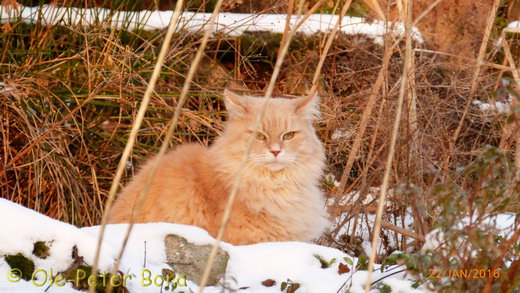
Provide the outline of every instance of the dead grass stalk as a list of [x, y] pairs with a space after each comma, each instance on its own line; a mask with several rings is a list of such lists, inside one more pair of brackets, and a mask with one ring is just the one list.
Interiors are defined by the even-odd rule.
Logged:
[[479, 53], [475, 65], [475, 71], [474, 71], [470, 86], [470, 91], [465, 104], [464, 108], [463, 113], [460, 119], [457, 127], [450, 141], [448, 154], [443, 165], [443, 169], [446, 175], [448, 171], [449, 162], [453, 154], [454, 149], [458, 138], [463, 126], [464, 121], [467, 115], [471, 104], [474, 98], [475, 94], [477, 88], [481, 70], [481, 65], [485, 58], [486, 54], [486, 50], [488, 45], [496, 15], [500, 2], [500, 0], [495, 0], [492, 8], [487, 18], [486, 27], [479, 51]]
[[413, 0], [408, 0], [405, 11], [406, 12], [405, 23], [405, 38], [406, 42], [404, 66], [401, 78], [401, 82], [394, 123], [385, 169], [384, 177], [383, 177], [380, 195], [378, 201], [378, 207], [376, 215], [375, 224], [372, 233], [371, 253], [370, 253], [367, 271], [367, 278], [365, 288], [365, 292], [369, 292], [371, 285], [371, 275], [373, 270], [378, 246], [379, 234], [381, 227], [382, 217], [386, 201], [386, 194], [389, 182], [397, 139], [401, 120], [402, 110], [406, 92], [409, 84], [408, 80], [413, 73], [407, 71], [412, 68], [410, 66], [411, 58], [413, 58], [413, 52], [411, 44], [412, 22], [412, 16]]
[[[165, 40], [161, 48], [157, 61], [142, 101], [127, 142], [110, 189], [108, 198], [105, 203], [105, 207], [102, 219], [94, 260], [92, 267], [92, 272], [97, 272], [100, 254], [103, 243], [106, 226], [113, 202], [122, 176], [129, 157], [135, 142], [137, 134], [141, 125], [151, 97], [154, 91], [162, 67], [172, 39], [180, 14], [183, 3], [183, 0], [178, 0], [175, 11], [172, 15], [166, 34]], [[130, 225], [122, 247], [121, 252], [112, 271], [112, 275], [116, 273], [120, 261], [130, 234], [132, 227], [133, 220]], [[95, 286], [89, 286], [89, 292], [94, 293], [96, 289]], [[112, 288], [111, 283], [106, 291], [111, 292]], [[187, 94], [184, 91], [184, 96]]]

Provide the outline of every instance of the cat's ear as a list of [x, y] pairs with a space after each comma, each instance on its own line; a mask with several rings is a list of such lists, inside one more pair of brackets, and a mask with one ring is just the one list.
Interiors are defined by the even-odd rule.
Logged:
[[320, 97], [316, 94], [312, 94], [304, 97], [297, 98], [295, 102], [295, 113], [301, 116], [305, 119], [314, 120], [318, 119], [320, 117], [319, 104]]
[[248, 112], [247, 110], [246, 99], [235, 93], [227, 89], [224, 90], [225, 105], [230, 117], [234, 117], [236, 118], [245, 116]]

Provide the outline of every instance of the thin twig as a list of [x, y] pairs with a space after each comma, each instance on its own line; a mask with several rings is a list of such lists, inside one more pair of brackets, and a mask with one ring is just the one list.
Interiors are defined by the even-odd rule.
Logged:
[[381, 19], [381, 20], [385, 21], [386, 19], [386, 18], [377, 0], [365, 0], [365, 4], [371, 8]]
[[[199, 287], [199, 293], [202, 293], [207, 283], [217, 251], [223, 237], [229, 218], [242, 176], [252, 145], [255, 133], [252, 133], [248, 140], [246, 151], [243, 157], [240, 165], [238, 174], [235, 179], [223, 214], [222, 221], [217, 234], [216, 240], [209, 255], [207, 264], [204, 271]], [[318, 7], [316, 4], [312, 9], [308, 11], [298, 24], [293, 27], [290, 32], [285, 31], [284, 34], [288, 34], [286, 41], [280, 48], [276, 63], [266, 92], [264, 96], [264, 100], [260, 114], [256, 118], [254, 129], [258, 129], [262, 118], [264, 116], [267, 106], [268, 100], [271, 96], [274, 88], [274, 84], [278, 76], [282, 66], [284, 58], [288, 51], [289, 45], [293, 36], [299, 27]], [[304, 1], [300, 0], [297, 15], [300, 17]]]
[[425, 241], [425, 237], [424, 236], [411, 231], [405, 229], [390, 223], [386, 221], [382, 221], [381, 224], [382, 227], [385, 228], [389, 229], [393, 231], [406, 236], [423, 242]]
[[71, 116], [81, 109], [81, 108], [97, 96], [94, 94], [92, 94], [80, 104], [71, 111], [64, 116], [61, 120], [54, 124], [41, 135], [33, 141], [26, 147], [16, 154], [14, 158], [7, 164], [6, 164], [4, 168], [0, 170], [0, 174], [4, 173], [10, 168], [14, 166], [14, 164], [30, 151], [31, 149], [37, 145], [49, 135], [64, 123], [69, 120]]
[[385, 74], [388, 68], [389, 62], [393, 49], [397, 43], [395, 43], [391, 46], [387, 46], [384, 55], [382, 65], [375, 82], [372, 88], [364, 111], [356, 134], [352, 148], [347, 159], [346, 165], [341, 177], [338, 189], [338, 195], [336, 199], [339, 202], [344, 193], [351, 169], [361, 145], [363, 136], [368, 125], [369, 118], [371, 117], [372, 111], [384, 80]]
[[[373, 87], [372, 87], [370, 95], [360, 123], [359, 122], [360, 128], [356, 133], [356, 138], [354, 139], [354, 143], [348, 157], [346, 166], [342, 174], [340, 181], [340, 185], [338, 188], [338, 196], [336, 199], [336, 204], [344, 194], [347, 181], [355, 159], [361, 145], [362, 138], [366, 129], [367, 123], [372, 111], [373, 105], [381, 87], [384, 79], [384, 74], [387, 70], [390, 57], [393, 50], [402, 39], [402, 34], [394, 42], [390, 50], [385, 50], [383, 61], [383, 66], [380, 71]], [[421, 14], [422, 18], [427, 15], [439, 1], [437, 1]], [[418, 23], [418, 19], [414, 24]]]
[[[514, 246], [514, 243], [518, 243], [518, 241], [520, 237], [520, 229], [516, 229], [514, 233], [511, 237], [511, 238], [506, 241], [504, 241], [499, 249], [500, 256], [496, 258], [495, 262], [491, 270], [491, 271], [495, 272], [500, 266], [504, 261], [504, 256], [507, 252], [509, 250]], [[493, 278], [488, 278], [488, 279], [484, 287], [481, 292], [484, 293], [488, 293], [492, 291], [492, 287], [493, 283], [496, 280]]]
[[148, 242], [144, 241], [144, 255], [143, 268], [146, 268], [146, 264], [147, 248], [147, 243]]
[[159, 163], [166, 152], [168, 148], [170, 140], [178, 124], [179, 119], [182, 112], [182, 107], [186, 100], [191, 83], [202, 57], [217, 17], [223, 2], [223, 0], [219, 0], [216, 4], [213, 12], [210, 18], [208, 26], [204, 33], [201, 43], [193, 60], [183, 86], [172, 120], [164, 139], [159, 152], [156, 157], [157, 159], [152, 167], [142, 191], [138, 196], [132, 213], [132, 217], [128, 227], [126, 235], [124, 239], [122, 247], [113, 270], [117, 270], [125, 250], [132, 230], [139, 214], [148, 194], [152, 181], [158, 170]]
[[[513, 77], [518, 85], [520, 85], [520, 76], [519, 72], [517, 68], [510, 49], [506, 39], [505, 33], [503, 31], [502, 35], [503, 43], [503, 47], [507, 61], [508, 61]], [[519, 127], [518, 122], [515, 121], [516, 132], [514, 132], [516, 137], [515, 138], [516, 147], [515, 148], [515, 166], [520, 170], [520, 133], [518, 130]], [[513, 98], [512, 103], [513, 106], [518, 104], [518, 100]]]
[[[294, 3], [295, 0], [289, 0], [288, 7], [287, 5], [288, 8], [285, 25], [284, 28], [284, 32], [288, 32], [290, 29], [290, 25], [293, 11]], [[284, 33], [280, 42], [280, 48], [283, 47], [287, 40], [288, 36], [288, 34]]]
[[383, 280], [384, 280], [384, 279], [389, 277], [400, 273], [405, 272], [408, 270], [406, 269], [402, 269], [404, 270], [397, 271], [390, 274], [384, 276], [380, 278], [373, 282], [372, 281], [372, 285], [374, 285]]
[[[121, 158], [106, 202], [101, 224], [96, 250], [92, 267], [93, 274], [96, 274], [98, 265], [108, 217], [110, 211], [122, 176], [128, 159], [134, 144], [138, 132], [144, 118], [145, 113], [156, 83], [160, 75], [161, 68], [162, 66], [171, 42], [172, 37], [179, 18], [183, 2], [183, 0], [178, 0], [175, 10], [171, 18], [167, 32], [151, 77], [135, 120], [126, 145]], [[95, 287], [90, 285], [89, 290], [90, 293], [95, 293]]]
[[481, 65], [484, 59], [486, 54], [487, 44], [488, 44], [496, 14], [500, 1], [501, 0], [495, 0], [492, 9], [489, 14], [487, 20], [486, 28], [480, 48], [476, 63], [476, 67], [472, 78], [470, 90], [465, 106], [463, 114], [459, 121], [458, 125], [450, 142], [448, 154], [445, 160], [443, 165], [443, 169], [445, 173], [448, 171], [449, 162], [453, 154], [456, 142], [460, 133], [465, 119], [467, 115], [478, 85], [478, 80], [480, 76]]
[[412, 24], [412, 16], [413, 0], [408, 0], [406, 8], [405, 31], [406, 38], [405, 59], [401, 80], [401, 84], [395, 118], [389, 149], [389, 153], [387, 159], [378, 205], [374, 229], [373, 228], [371, 251], [367, 272], [367, 278], [365, 286], [365, 292], [369, 292], [371, 285], [371, 275], [373, 270], [377, 249], [377, 245], [379, 238], [379, 233], [381, 228], [382, 216], [385, 205], [386, 197], [386, 189], [387, 191], [390, 175], [400, 123], [405, 94], [408, 83], [408, 65], [412, 56], [411, 38]]
[[442, 0], [437, 0], [428, 7], [414, 20], [413, 24], [414, 26], [418, 24], [425, 16], [439, 4]]
[[[471, 58], [458, 55], [449, 53], [447, 52], [437, 51], [421, 48], [416, 48], [415, 51], [418, 52], [422, 52], [441, 55], [447, 56], [461, 60], [472, 61], [474, 61], [474, 58]], [[480, 64], [483, 66], [485, 66], [493, 68], [504, 71], [509, 71], [510, 67], [503, 65], [497, 64], [490, 62], [482, 60]]]
[[338, 30], [341, 25], [342, 20], [347, 11], [351, 4], [352, 0], [345, 1], [345, 3], [338, 18], [338, 21], [329, 35], [323, 51], [321, 54], [320, 59], [317, 66], [312, 82], [312, 86], [310, 90], [311, 95], [317, 91], [318, 87], [318, 82], [322, 67], [327, 56], [333, 41]]

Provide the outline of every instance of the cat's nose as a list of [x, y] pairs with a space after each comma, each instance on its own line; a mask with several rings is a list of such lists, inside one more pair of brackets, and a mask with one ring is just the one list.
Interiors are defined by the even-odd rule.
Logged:
[[270, 150], [270, 151], [275, 157], [279, 156], [277, 155], [282, 151], [278, 150]]

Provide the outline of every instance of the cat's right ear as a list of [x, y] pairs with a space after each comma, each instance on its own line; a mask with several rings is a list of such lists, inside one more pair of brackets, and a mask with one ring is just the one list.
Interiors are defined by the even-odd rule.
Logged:
[[320, 116], [319, 105], [319, 101], [320, 97], [316, 94], [313, 94], [308, 96], [299, 98], [295, 100], [296, 104], [295, 105], [295, 112], [305, 118], [305, 119], [314, 120], [318, 119]]
[[225, 88], [224, 93], [224, 97], [226, 108], [230, 117], [238, 118], [243, 117], [248, 113], [245, 99], [239, 95]]

